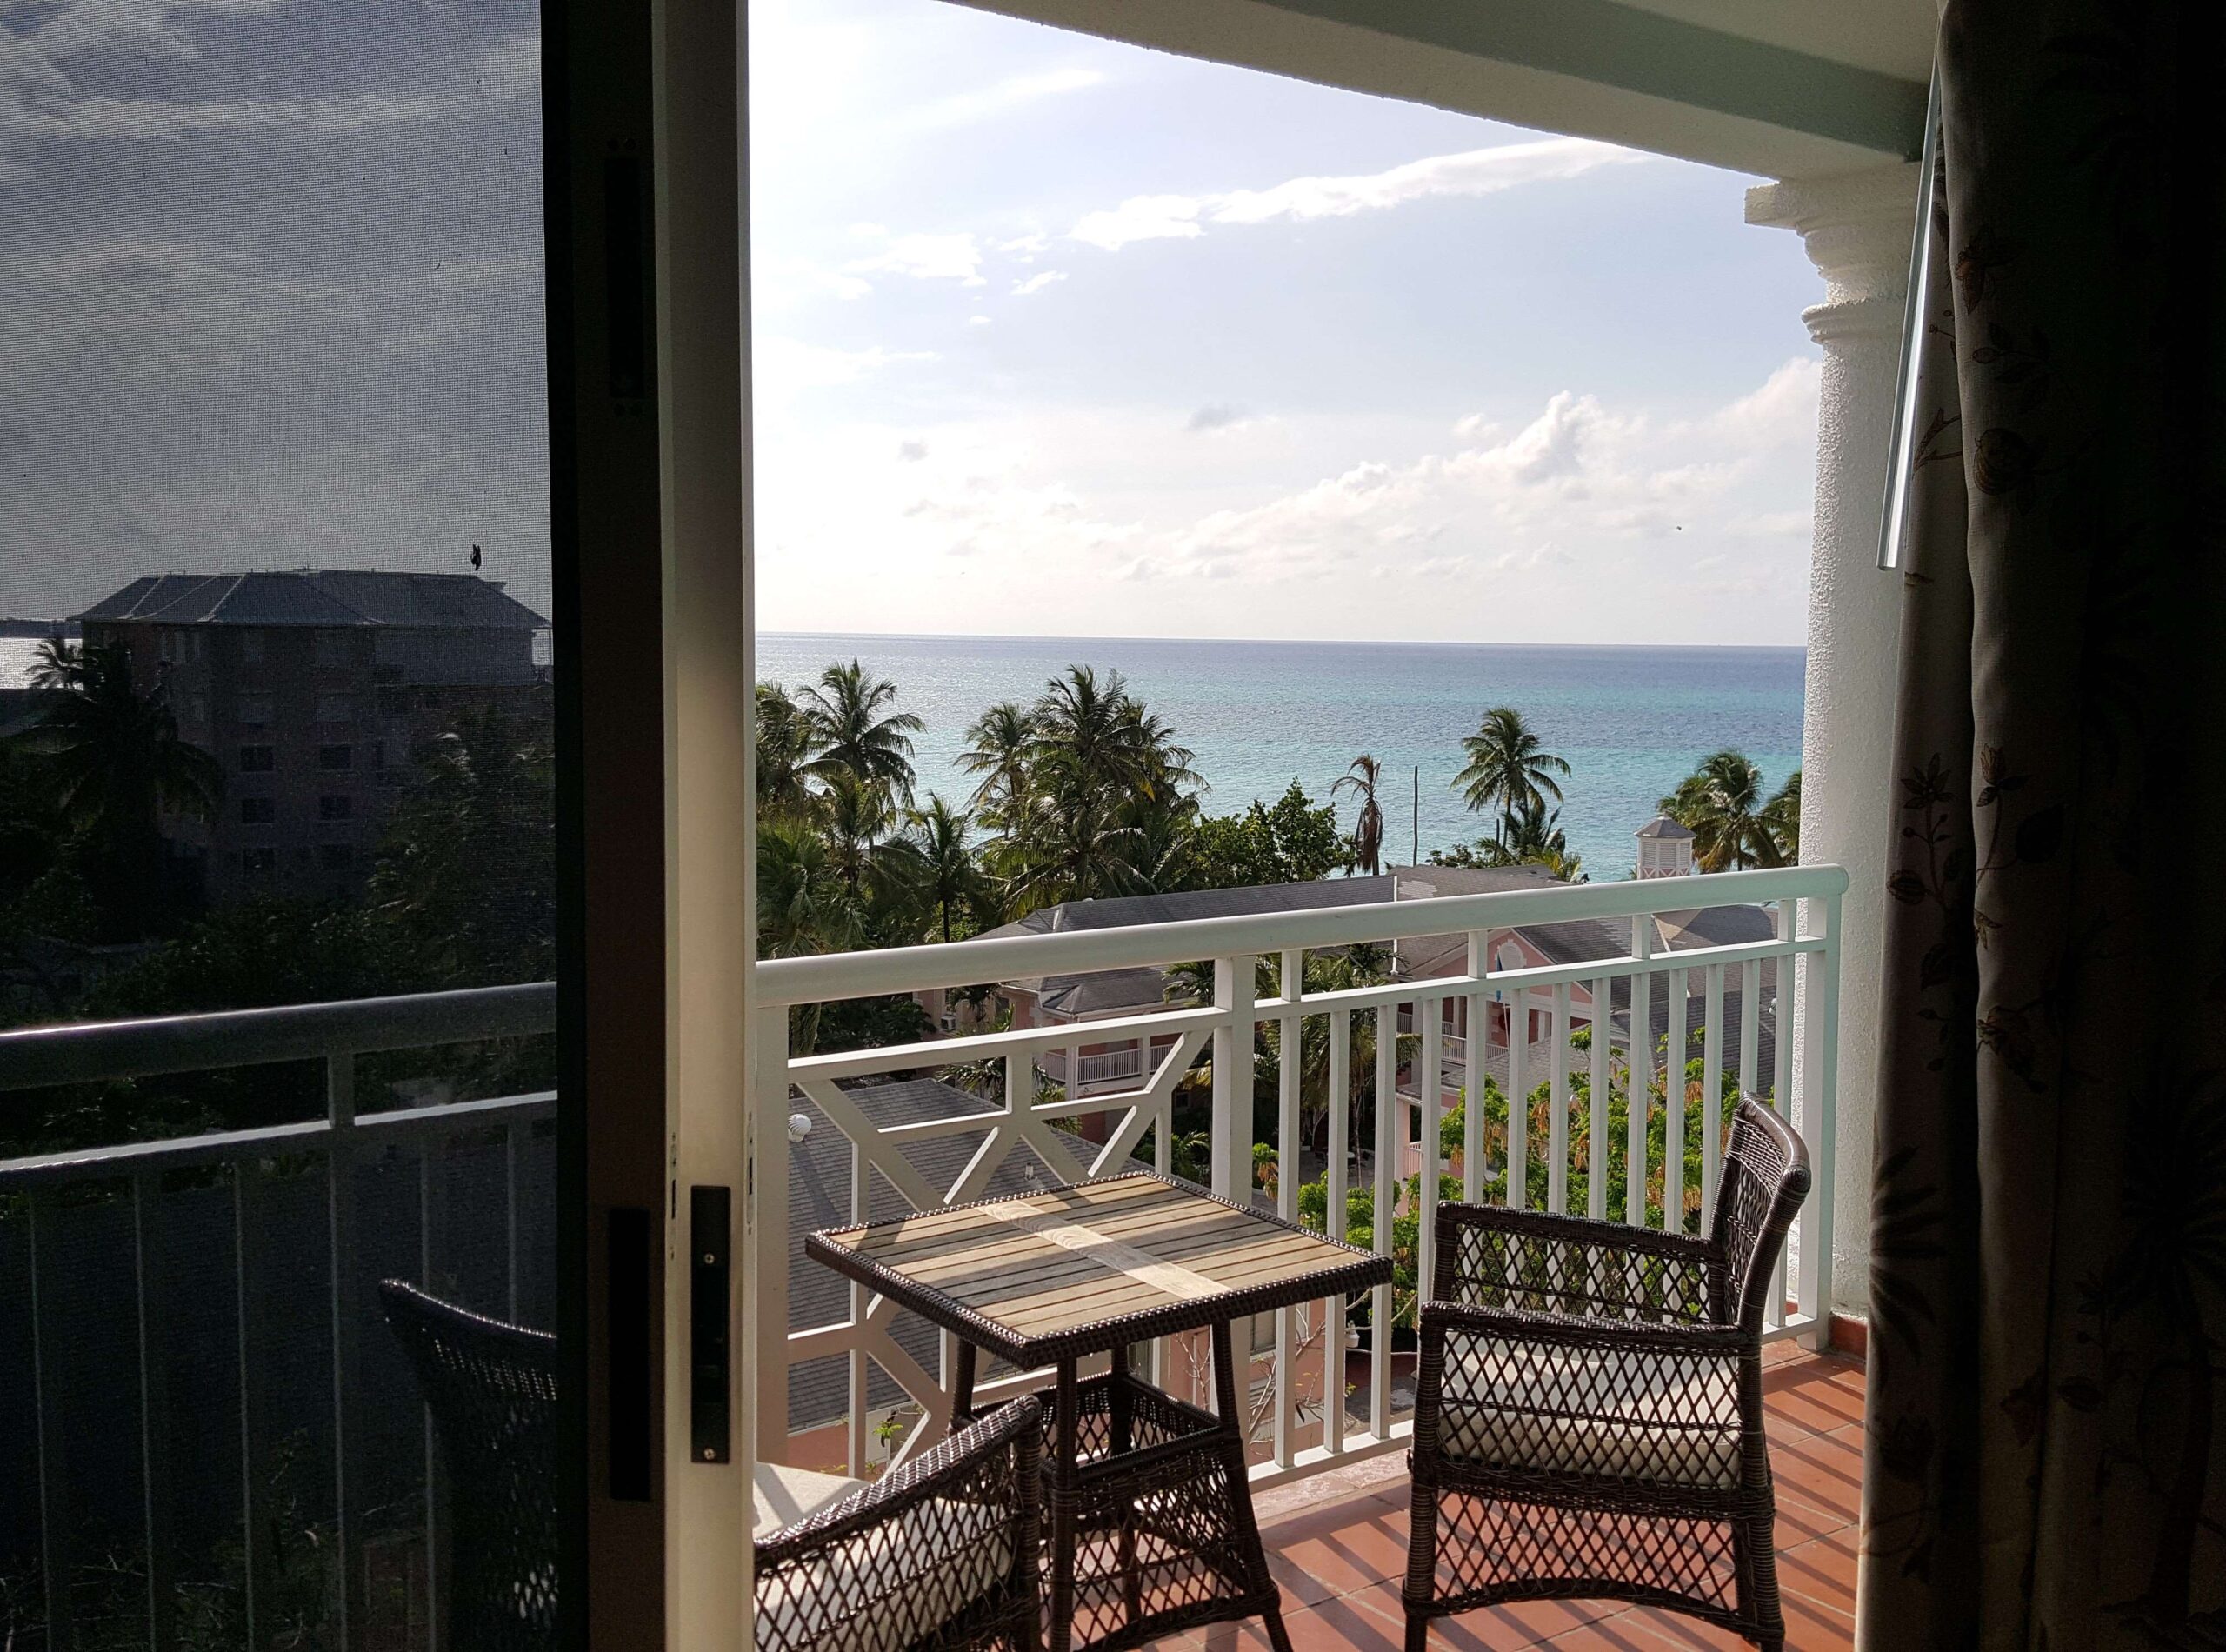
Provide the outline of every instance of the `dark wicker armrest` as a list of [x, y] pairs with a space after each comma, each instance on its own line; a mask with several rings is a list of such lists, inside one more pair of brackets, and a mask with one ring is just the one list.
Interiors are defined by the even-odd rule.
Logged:
[[796, 1652], [840, 1638], [840, 1625], [870, 1618], [901, 1621], [903, 1642], [953, 1649], [1032, 1645], [1038, 1594], [1041, 1406], [1031, 1397], [1007, 1404], [846, 1499], [753, 1545], [759, 1648]]
[[1616, 1320], [1513, 1308], [1486, 1308], [1433, 1300], [1420, 1304], [1420, 1334], [1423, 1340], [1487, 1337], [1543, 1347], [1562, 1347], [1581, 1351], [1628, 1351], [1642, 1355], [1737, 1356], [1756, 1345], [1756, 1339], [1735, 1325], [1669, 1322], [1655, 1319]]
[[1723, 1268], [1718, 1248], [1708, 1239], [1585, 1218], [1454, 1202], [1439, 1206], [1433, 1296], [1442, 1301], [1484, 1307], [1503, 1307], [1629, 1324], [1636, 1316], [1686, 1324], [1709, 1324], [1723, 1317]]

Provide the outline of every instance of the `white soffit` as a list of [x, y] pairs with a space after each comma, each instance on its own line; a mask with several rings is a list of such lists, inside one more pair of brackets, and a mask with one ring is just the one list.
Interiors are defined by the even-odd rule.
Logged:
[[1918, 156], [1936, 22], [1931, 0], [959, 0], [976, 8], [1168, 51], [1556, 132], [1588, 137], [1779, 179], [1830, 175]]

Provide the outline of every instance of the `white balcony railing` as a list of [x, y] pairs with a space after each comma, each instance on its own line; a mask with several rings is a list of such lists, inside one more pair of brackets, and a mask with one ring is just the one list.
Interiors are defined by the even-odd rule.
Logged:
[[[757, 967], [753, 1094], [760, 1142], [783, 1142], [792, 1110], [807, 1104], [840, 1131], [848, 1147], [848, 1220], [887, 1214], [890, 1194], [918, 1209], [984, 1196], [1005, 1160], [1025, 1143], [1047, 1162], [1111, 1173], [1140, 1151], [1169, 1171], [1176, 1088], [1201, 1059], [1211, 1062], [1210, 1186], [1226, 1197], [1254, 1188], [1255, 1029], [1273, 1024], [1282, 1049], [1303, 1048], [1308, 1022], [1327, 1023], [1323, 1072], [1270, 1058], [1275, 1109], [1276, 1205], [1294, 1217], [1309, 1165], [1319, 1163], [1329, 1212], [1341, 1212], [1359, 1166], [1373, 1182], [1376, 1249], [1392, 1255], [1402, 1170], [1420, 1170], [1414, 1277], [1428, 1281], [1444, 1114], [1493, 1074], [1506, 1096], [1546, 1091], [1544, 1140], [1534, 1139], [1528, 1106], [1510, 1107], [1503, 1131], [1488, 1136], [1483, 1108], [1467, 1108], [1457, 1169], [1465, 1198], [1513, 1188], [1527, 1202], [1561, 1213], [1581, 1176], [1590, 1216], [1699, 1231], [1712, 1215], [1727, 1077], [1743, 1092], [1786, 1100], [1816, 1160], [1816, 1189], [1796, 1229], [1790, 1293], [1782, 1277], [1769, 1331], [1823, 1343], [1829, 1319], [1841, 869], [1814, 867], [1488, 894], [772, 961]], [[823, 1054], [790, 1054], [790, 1009], [1022, 978], [1210, 963], [1213, 996], [1118, 1018]], [[896, 1306], [851, 1286], [847, 1316], [834, 1322], [790, 1327], [788, 1154], [757, 1158], [755, 1305], [761, 1393], [777, 1396], [792, 1365], [837, 1357], [846, 1364], [846, 1454], [854, 1473], [869, 1463], [873, 1365], [894, 1379], [926, 1421], [912, 1439], [936, 1438], [950, 1414], [950, 1344], [923, 1359], [901, 1345]], [[1257, 1372], [1264, 1479], [1289, 1478], [1401, 1444], [1408, 1427], [1395, 1396], [1397, 1336], [1349, 1337], [1345, 1302], [1281, 1314], [1266, 1369]], [[1303, 989], [1307, 953], [1450, 935], [1468, 936], [1465, 973], [1323, 992]], [[1001, 1076], [993, 1097], [934, 1116], [876, 1122], [860, 1081], [956, 1069]], [[1627, 950], [1551, 966], [1498, 967], [1510, 930], [1583, 920], [1604, 923]], [[1548, 1049], [1463, 1041], [1448, 1065], [1443, 1004], [1465, 998], [1465, 1026], [1484, 1027], [1491, 1001], [1551, 1006]], [[1374, 1142], [1350, 1141], [1352, 1078], [1356, 1028], [1396, 1027], [1403, 1016], [1417, 1033], [1374, 1040], [1374, 1096], [1409, 1090], [1414, 1104], [1374, 1108]], [[1771, 915], [1758, 940], [1695, 946], [1690, 925], [1655, 921], [1705, 907], [1762, 908]], [[918, 1148], [952, 1136], [975, 1143], [948, 1179], [930, 1179]], [[790, 1449], [777, 1405], [761, 1409], [759, 1453], [778, 1458]], [[1325, 1141], [1300, 1141], [1305, 1089], [1325, 1101]], [[1125, 1045], [1134, 1081], [1110, 1089], [1087, 1082]], [[1655, 1127], [1663, 1143], [1699, 1142], [1695, 1189], [1682, 1151], [1650, 1162]], [[984, 1400], [1043, 1382], [1041, 1374], [1008, 1373], [976, 1389]], [[1370, 1328], [1392, 1321], [1392, 1289], [1378, 1289], [1365, 1312]], [[1612, 1095], [1629, 1095], [1619, 1144], [1610, 1142]], [[1257, 993], [1256, 960], [1276, 965], [1274, 994]], [[1623, 1197], [1611, 1208], [1612, 1158], [1623, 1165]], [[1590, 1092], [1589, 1116], [1571, 1117], [1577, 1085]], [[1590, 1050], [1571, 1049], [1570, 1033], [1590, 1025]], [[1086, 1081], [1070, 1096], [1057, 1082], [1074, 1069]], [[1153, 1350], [1163, 1372], [1177, 1349]]]
[[189, 1617], [230, 1644], [263, 1646], [297, 1633], [337, 1649], [430, 1645], [449, 1582], [435, 1526], [437, 1452], [415, 1385], [378, 1320], [377, 1281], [400, 1274], [484, 1312], [546, 1325], [555, 1301], [555, 1094], [546, 1091], [429, 1104], [357, 1080], [367, 1061], [422, 1051], [402, 1064], [436, 1076], [452, 1071], [453, 1049], [547, 1035], [555, 1026], [553, 983], [0, 1032], [0, 1106], [32, 1113], [20, 1092], [142, 1080], [134, 1102], [149, 1105], [178, 1076], [312, 1062], [297, 1098], [322, 1105], [294, 1122], [0, 1160], [0, 1337], [25, 1354], [0, 1377], [19, 1435], [1, 1440], [19, 1498], [0, 1501], [0, 1569], [12, 1583], [0, 1603], [0, 1642], [47, 1648], [183, 1644]]
[[[1562, 1211], [1582, 1176], [1591, 1216], [1699, 1227], [1714, 1193], [1721, 1076], [1790, 1106], [1819, 1163], [1772, 1333], [1823, 1340], [1829, 1314], [1839, 903], [1846, 876], [1828, 867], [1536, 890], [770, 962], [757, 969], [752, 1096], [762, 1143], [783, 1144], [791, 1109], [814, 1109], [841, 1134], [845, 1219], [976, 1197], [1023, 1142], [1054, 1165], [1109, 1172], [1140, 1151], [1169, 1170], [1177, 1085], [1210, 1056], [1209, 1181], [1225, 1196], [1253, 1186], [1255, 1029], [1272, 1023], [1289, 1049], [1311, 1024], [1330, 1033], [1320, 1073], [1270, 1061], [1257, 1076], [1274, 1091], [1270, 1146], [1295, 1148], [1274, 1196], [1286, 1216], [1317, 1171], [1334, 1213], [1356, 1176], [1389, 1211], [1401, 1176], [1437, 1154], [1442, 1114], [1492, 1070], [1510, 1095], [1547, 1088], [1543, 1136], [1518, 1107], [1489, 1141], [1481, 1109], [1469, 1109], [1457, 1169], [1465, 1197], [1512, 1186]], [[433, 1453], [413, 1389], [378, 1329], [371, 1288], [387, 1272], [428, 1280], [497, 1314], [545, 1322], [553, 1299], [553, 1096], [542, 1093], [447, 1103], [357, 1089], [363, 1059], [547, 1033], [556, 990], [548, 985], [0, 1034], [0, 1101], [7, 1092], [294, 1062], [316, 1062], [323, 1107], [296, 1122], [0, 1162], [0, 1310], [18, 1345], [23, 1490], [5, 1535], [35, 1549], [37, 1627], [57, 1649], [99, 1642], [121, 1610], [166, 1645], [182, 1603], [213, 1589], [251, 1641], [302, 1587], [302, 1554], [328, 1555], [323, 1630], [335, 1647], [421, 1643], [439, 1614]], [[1285, 1313], [1256, 1333], [1252, 1393], [1263, 1478], [1290, 1478], [1401, 1444], [1407, 1432], [1389, 1290], [1376, 1291], [1350, 1337], [1342, 1300]], [[757, 1337], [761, 1455], [786, 1453], [784, 1378], [801, 1362], [832, 1356], [843, 1367], [843, 1452], [860, 1469], [871, 1461], [877, 1364], [936, 1431], [948, 1412], [950, 1350], [916, 1358], [889, 1305], [854, 1289], [834, 1322], [790, 1328], [790, 1153], [758, 1155], [750, 1319]], [[1212, 998], [1114, 1020], [791, 1057], [788, 1008], [1024, 977], [1209, 963]], [[1306, 953], [1449, 934], [1468, 936], [1466, 973], [1330, 992], [1303, 990]], [[985, 1064], [1003, 1082], [946, 1115], [882, 1121], [859, 1080]], [[1352, 1141], [1352, 1109], [1329, 1106], [1318, 1142], [1300, 1142], [1301, 1102], [1353, 1092], [1355, 1036], [1405, 1012], [1417, 1034], [1376, 1042], [1373, 1094], [1413, 1099], [1375, 1110], [1375, 1140]], [[1627, 949], [1553, 967], [1490, 968], [1508, 930], [1586, 918], [1610, 924]], [[1552, 1006], [1548, 1051], [1449, 1042], [1441, 1007], [1461, 997], [1472, 1029], [1495, 996]], [[1663, 950], [1655, 918], [1706, 904], [1768, 909], [1766, 938], [1722, 945]], [[219, 1577], [172, 1576], [189, 1524], [240, 1534]], [[1650, 1167], [1650, 1127], [1683, 1138], [1690, 1088], [1701, 1151], [1690, 1199], [1682, 1154]], [[1696, 1086], [1674, 1082], [1656, 1027], [1685, 1031], [1703, 1071]], [[1651, 1099], [1608, 1142], [1610, 1079]], [[1427, 1279], [1436, 1176], [1419, 1178], [1419, 1276]], [[1154, 1349], [1160, 1379], [1179, 1387], [1189, 1349]], [[1607, 1197], [1611, 1157], [1636, 1166], [1618, 1209]], [[983, 1398], [1041, 1381], [1034, 1373], [994, 1373]], [[181, 1464], [237, 1490], [201, 1496]], [[1276, 965], [1276, 990], [1256, 991], [1256, 959]], [[1572, 1051], [1568, 1034], [1588, 1023], [1608, 1033]], [[1589, 1079], [1590, 1116], [1573, 1117], [1570, 1098]], [[1082, 1076], [1070, 1098], [1045, 1073]]]

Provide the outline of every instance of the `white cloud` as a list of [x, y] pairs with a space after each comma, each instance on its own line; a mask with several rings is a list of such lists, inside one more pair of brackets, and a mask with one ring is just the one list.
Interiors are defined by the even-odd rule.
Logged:
[[1010, 77], [986, 86], [954, 93], [890, 115], [891, 130], [910, 132], [934, 131], [974, 124], [1036, 103], [1091, 89], [1103, 83], [1107, 77], [1095, 69], [1070, 66]]
[[970, 327], [985, 327], [991, 324], [991, 317], [983, 314], [974, 314], [968, 316], [967, 324]]
[[1262, 190], [1240, 190], [1201, 197], [1163, 195], [1134, 197], [1111, 210], [1087, 214], [1070, 231], [1070, 238], [1110, 250], [1143, 240], [1197, 237], [1208, 224], [1254, 225], [1275, 222], [1305, 222], [1379, 210], [1430, 197], [1482, 196], [1532, 183], [1571, 178], [1605, 166], [1650, 160], [1646, 154], [1590, 139], [1556, 137], [1427, 157], [1373, 174], [1338, 177], [1302, 177]]
[[1070, 239], [1113, 251], [1136, 241], [1167, 238], [1194, 238], [1204, 233], [1196, 221], [1204, 207], [1197, 198], [1163, 195], [1131, 197], [1115, 209], [1090, 213], [1079, 221], [1069, 233]]
[[896, 236], [882, 252], [845, 264], [844, 270], [850, 275], [892, 274], [928, 280], [954, 280], [965, 286], [985, 285], [985, 278], [979, 273], [983, 254], [974, 235], [964, 233], [916, 233]]
[[1706, 423], [1710, 432], [1749, 444], [1784, 443], [1807, 447], [1815, 443], [1822, 370], [1821, 358], [1796, 356], [1782, 363], [1760, 387], [1715, 413]]
[[1011, 290], [1013, 295], [1018, 296], [1032, 296], [1055, 283], [1068, 279], [1067, 273], [1061, 270], [1045, 270], [1026, 279], [1015, 283]]
[[1232, 403], [1209, 403], [1197, 409], [1186, 423], [1185, 429], [1192, 433], [1210, 433], [1241, 428], [1248, 420], [1246, 409]]
[[346, 135], [374, 127], [423, 121], [466, 106], [481, 109], [530, 93], [539, 86], [540, 43], [537, 33], [508, 37], [464, 68], [467, 79], [443, 91], [401, 93], [378, 90], [282, 98], [222, 97], [195, 100], [83, 92], [70, 70], [72, 60], [97, 52], [191, 61], [200, 54], [186, 20], [197, 13], [250, 17], [277, 10], [278, 0], [70, 0], [21, 33], [0, 28], [0, 184], [22, 178], [25, 165], [4, 152], [42, 142], [164, 141], [210, 133], [281, 130], [313, 137]]
[[758, 337], [752, 342], [752, 381], [756, 398], [762, 405], [775, 405], [801, 391], [851, 383], [893, 365], [933, 362], [938, 358], [934, 352], [888, 350], [877, 346], [850, 350], [809, 344], [794, 339], [774, 336]]

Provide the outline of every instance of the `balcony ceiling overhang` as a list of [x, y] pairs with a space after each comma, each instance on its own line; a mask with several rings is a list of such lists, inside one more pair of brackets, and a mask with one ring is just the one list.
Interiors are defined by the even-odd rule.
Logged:
[[1827, 176], [1919, 157], [1936, 19], [1933, 0], [959, 0], [981, 9], [1158, 50], [1540, 129], [1596, 138], [1769, 177]]

